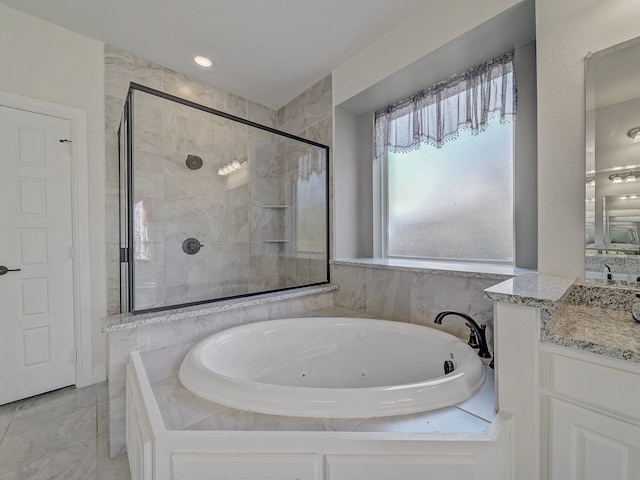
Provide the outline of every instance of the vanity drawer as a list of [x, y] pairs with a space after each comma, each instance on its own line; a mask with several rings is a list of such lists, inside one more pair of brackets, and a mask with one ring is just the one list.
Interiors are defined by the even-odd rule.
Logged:
[[557, 354], [552, 354], [550, 365], [550, 389], [552, 394], [570, 399], [583, 404], [589, 405], [640, 421], [640, 374], [634, 372], [630, 366], [629, 369], [616, 368]]

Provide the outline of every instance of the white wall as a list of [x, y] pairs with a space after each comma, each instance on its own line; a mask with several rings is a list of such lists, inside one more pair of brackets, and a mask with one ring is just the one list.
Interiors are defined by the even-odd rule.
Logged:
[[358, 256], [358, 228], [361, 214], [358, 210], [358, 178], [360, 174], [358, 170], [359, 159], [358, 130], [358, 120], [354, 115], [337, 107], [334, 112], [333, 196], [334, 198], [332, 240], [334, 244], [334, 258], [353, 258]]
[[536, 0], [538, 115], [538, 261], [539, 272], [549, 274], [567, 274], [582, 276], [584, 272], [585, 150], [584, 56], [589, 52], [595, 52], [640, 35], [640, 11], [636, 0]]
[[90, 242], [91, 256], [92, 318], [82, 320], [91, 322], [93, 335], [93, 364], [94, 370], [106, 367], [106, 338], [100, 333], [101, 319], [106, 313], [105, 245], [104, 114], [104, 91], [103, 44], [97, 41], [0, 5], [0, 90], [80, 109], [86, 112], [88, 125]]
[[537, 265], [537, 189], [537, 172], [536, 99], [535, 40], [516, 48], [514, 67], [518, 92], [518, 113], [515, 128], [514, 161], [514, 171], [515, 235], [515, 263], [517, 267], [535, 269]]
[[[355, 118], [349, 111], [354, 101], [363, 95], [357, 95], [342, 104], [336, 106], [334, 163], [339, 174], [334, 185], [334, 193], [338, 209], [335, 216], [336, 244], [336, 258], [373, 257], [382, 255], [381, 240], [379, 236], [380, 226], [373, 223], [379, 223], [382, 216], [377, 198], [379, 194], [380, 168], [372, 164], [373, 128], [373, 113]], [[516, 74], [519, 93], [518, 106], [518, 119], [516, 123], [515, 162], [514, 178], [515, 182], [516, 266], [535, 269], [537, 265], [537, 170], [535, 41], [516, 47]], [[394, 89], [389, 80], [402, 84], [404, 80], [398, 80], [394, 74], [375, 86], [384, 85], [388, 89]], [[353, 138], [353, 124], [356, 120], [358, 128], [357, 138]], [[431, 69], [441, 67], [437, 61], [431, 65]], [[348, 220], [355, 215], [359, 218], [359, 222]], [[354, 189], [360, 192], [359, 198], [353, 195]], [[341, 87], [334, 79], [334, 89]], [[357, 113], [363, 104], [358, 102]], [[396, 48], [401, 49], [401, 45], [397, 43]], [[350, 172], [345, 177], [342, 172]]]
[[[583, 276], [584, 270], [584, 176], [585, 172], [584, 95], [584, 56], [590, 51], [594, 52], [640, 35], [640, 11], [635, 0], [536, 0], [538, 124], [538, 268], [541, 273]], [[437, 16], [428, 5], [352, 57], [334, 70], [334, 105], [338, 105], [396, 71], [518, 2], [501, 1], [476, 3], [462, 6], [463, 0], [457, 0], [437, 9]]]
[[333, 71], [333, 97], [334, 105], [338, 105], [397, 71], [458, 37], [520, 2], [522, 0], [486, 0], [479, 2], [464, 0], [449, 0], [445, 2], [438, 0], [431, 0], [409, 17], [353, 56]]
[[359, 224], [358, 256], [367, 258], [380, 257], [382, 253], [381, 239], [379, 234], [381, 230], [380, 224], [382, 216], [379, 198], [380, 190], [381, 172], [379, 159], [374, 159], [374, 135], [373, 128], [375, 114], [371, 113], [358, 118], [359, 175], [357, 188], [360, 193], [358, 200]]

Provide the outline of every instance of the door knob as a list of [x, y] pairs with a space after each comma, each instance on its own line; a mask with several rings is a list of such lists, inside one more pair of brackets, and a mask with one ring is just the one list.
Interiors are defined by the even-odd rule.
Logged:
[[22, 270], [20, 268], [14, 269], [9, 269], [5, 266], [0, 266], [0, 275], [4, 275], [9, 272], [18, 272]]

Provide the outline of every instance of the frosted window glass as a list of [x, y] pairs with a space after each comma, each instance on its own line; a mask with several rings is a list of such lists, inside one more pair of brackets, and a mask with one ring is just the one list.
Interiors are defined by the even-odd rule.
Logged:
[[407, 153], [388, 153], [388, 221], [387, 256], [513, 262], [513, 124], [493, 121], [486, 131], [474, 136], [468, 131], [461, 131], [458, 138], [447, 143], [440, 149], [427, 145]]

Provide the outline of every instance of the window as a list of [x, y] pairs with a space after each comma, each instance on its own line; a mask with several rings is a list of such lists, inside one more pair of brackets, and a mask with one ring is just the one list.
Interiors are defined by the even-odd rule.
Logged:
[[447, 143], [440, 149], [423, 143], [418, 149], [405, 153], [388, 153], [387, 158], [387, 256], [513, 262], [513, 123], [490, 122], [485, 132], [473, 136], [469, 130], [462, 130], [458, 139]]
[[511, 52], [384, 109], [376, 113], [376, 153], [383, 167], [383, 208], [385, 220], [383, 233], [386, 256], [513, 263], [514, 255], [513, 152], [514, 124], [508, 120], [515, 112], [515, 87], [513, 77], [512, 56]]

